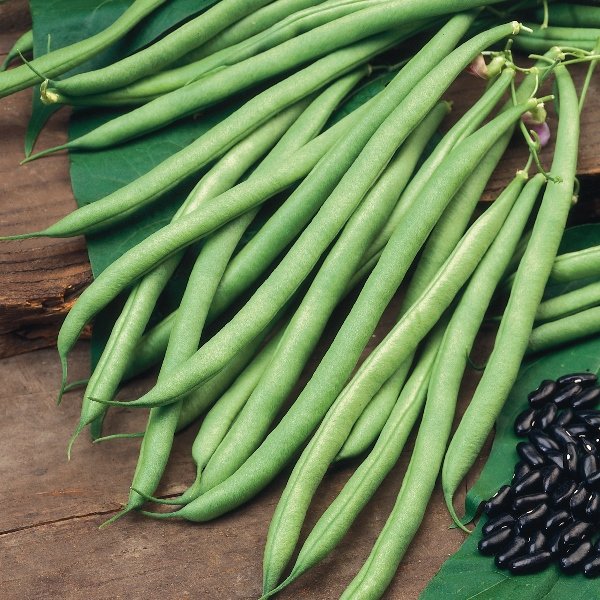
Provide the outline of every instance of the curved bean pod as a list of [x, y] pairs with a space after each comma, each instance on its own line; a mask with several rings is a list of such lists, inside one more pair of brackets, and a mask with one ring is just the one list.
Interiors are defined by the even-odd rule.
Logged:
[[20, 57], [20, 54], [27, 54], [33, 50], [33, 30], [30, 29], [18, 38], [7, 54], [4, 61], [0, 66], [0, 72], [6, 71], [12, 61]]
[[536, 313], [536, 322], [543, 321], [549, 321], [565, 317], [600, 304], [600, 282], [595, 282], [585, 286], [549, 299], [544, 301], [540, 304]]
[[600, 245], [587, 248], [583, 250], [569, 253], [565, 253], [557, 256], [552, 267], [550, 278], [552, 281], [563, 282], [568, 282], [589, 277], [595, 277], [600, 276]]
[[451, 506], [454, 492], [479, 453], [516, 378], [534, 322], [535, 313], [543, 295], [544, 289], [549, 277], [570, 208], [576, 170], [579, 129], [578, 101], [574, 86], [566, 68], [559, 66], [554, 70], [560, 97], [560, 111], [556, 146], [552, 170], [562, 181], [548, 183], [529, 243], [519, 266], [508, 304], [502, 320], [493, 351], [489, 359], [482, 378], [450, 444], [444, 460], [442, 475], [442, 485], [447, 505]]

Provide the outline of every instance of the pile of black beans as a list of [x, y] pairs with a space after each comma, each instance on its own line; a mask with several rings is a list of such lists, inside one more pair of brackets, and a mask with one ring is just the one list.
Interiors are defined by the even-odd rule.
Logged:
[[572, 373], [555, 380], [545, 380], [528, 395], [529, 407], [516, 418], [514, 426], [517, 435], [528, 439], [517, 444], [518, 462], [510, 485], [502, 486], [483, 506], [488, 517], [478, 548], [483, 555], [495, 555], [495, 563], [500, 568], [508, 568], [513, 575], [539, 572], [556, 560], [564, 573], [582, 572], [589, 577], [600, 576], [600, 540], [593, 541], [600, 528], [600, 410], [593, 409], [600, 403], [600, 389], [595, 373]]

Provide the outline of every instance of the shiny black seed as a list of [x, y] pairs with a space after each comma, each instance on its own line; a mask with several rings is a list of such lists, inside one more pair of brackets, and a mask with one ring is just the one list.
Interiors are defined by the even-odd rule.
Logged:
[[561, 547], [568, 547], [577, 544], [578, 542], [587, 538], [593, 533], [594, 527], [589, 523], [582, 521], [574, 521], [574, 522], [565, 526], [561, 531], [561, 538], [560, 543]]
[[590, 497], [590, 493], [582, 483], [580, 482], [571, 497], [569, 503], [570, 510], [574, 517], [584, 517], [586, 508]]
[[553, 402], [560, 408], [566, 408], [571, 406], [571, 402], [572, 398], [576, 396], [583, 391], [583, 387], [578, 384], [573, 384], [563, 388], [556, 393], [552, 399]]
[[597, 380], [597, 376], [593, 373], [584, 372], [578, 373], [566, 374], [557, 379], [557, 383], [560, 387], [574, 383], [586, 385], [593, 385]]
[[545, 380], [540, 383], [537, 389], [528, 394], [528, 400], [531, 406], [535, 408], [539, 408], [549, 400], [558, 388], [557, 384], [553, 381], [549, 380]]
[[516, 513], [521, 514], [534, 508], [543, 503], [547, 503], [548, 499], [548, 494], [541, 492], [543, 493], [530, 494], [519, 496], [513, 501], [512, 508]]
[[557, 531], [552, 533], [547, 542], [547, 548], [553, 556], [558, 556], [561, 554], [562, 548], [560, 544], [561, 536], [561, 532]]
[[482, 529], [483, 536], [485, 536], [492, 532], [505, 526], [510, 526], [514, 525], [515, 521], [515, 517], [509, 514], [501, 514], [488, 520]]
[[579, 444], [583, 451], [586, 453], [594, 455], [597, 451], [596, 446], [590, 439], [584, 436], [579, 436]]
[[600, 521], [600, 493], [595, 491], [590, 494], [585, 510], [585, 518], [587, 521], [596, 522]]
[[513, 486], [514, 494], [519, 495], [542, 490], [542, 478], [543, 474], [541, 470], [537, 470], [530, 472], [515, 482]]
[[593, 387], [583, 391], [571, 400], [571, 405], [574, 409], [591, 408], [597, 405], [600, 400], [600, 387]]
[[589, 431], [588, 426], [584, 423], [572, 423], [564, 429], [570, 434], [573, 439], [575, 439], [583, 435], [583, 436], [588, 435]]
[[562, 476], [562, 472], [557, 465], [552, 464], [544, 467], [541, 471], [542, 477], [542, 488], [544, 492], [549, 493], [553, 491], [556, 488], [560, 481]]
[[516, 448], [519, 455], [523, 460], [533, 467], [538, 467], [544, 464], [544, 459], [543, 455], [539, 452], [533, 444], [524, 442], [518, 443]]
[[573, 419], [575, 415], [574, 411], [570, 408], [563, 411], [554, 419], [553, 424], [557, 426], [564, 427], [570, 423]]
[[586, 486], [590, 489], [596, 490], [600, 490], [600, 471], [596, 471], [596, 472], [589, 475], [586, 479]]
[[507, 485], [503, 485], [485, 504], [483, 509], [486, 514], [491, 517], [508, 511], [510, 508], [512, 501], [513, 493], [511, 487]]
[[544, 455], [548, 463], [553, 463], [557, 466], [562, 470], [564, 469], [563, 453], [554, 451], [555, 452], [548, 452]]
[[509, 568], [512, 574], [530, 574], [540, 572], [550, 563], [552, 556], [550, 552], [546, 551], [541, 551], [531, 555], [529, 555], [518, 557], [509, 562]]
[[502, 527], [486, 536], [481, 539], [478, 544], [478, 549], [481, 554], [488, 555], [493, 555], [503, 550], [513, 535], [513, 530], [509, 527]]
[[600, 411], [594, 410], [583, 410], [577, 412], [577, 417], [586, 423], [590, 427], [594, 429], [600, 429]]
[[570, 499], [577, 486], [575, 482], [571, 480], [565, 480], [558, 485], [551, 495], [551, 502], [554, 507], [568, 508]]
[[600, 553], [600, 539], [599, 537], [594, 546], [594, 548], [595, 552]]
[[527, 550], [529, 554], [533, 554], [539, 551], [546, 549], [547, 539], [545, 535], [540, 531], [538, 531], [530, 536], [528, 541], [528, 545]]
[[553, 423], [558, 413], [558, 408], [554, 402], [549, 402], [536, 412], [534, 423], [534, 426], [544, 431], [549, 425]]
[[574, 443], [577, 439], [570, 435], [566, 429], [557, 425], [553, 425], [547, 430], [552, 437], [552, 438], [562, 446], [570, 443]]
[[566, 445], [565, 450], [563, 454], [563, 461], [565, 470], [569, 475], [573, 476], [577, 476], [578, 470], [578, 459], [577, 446], [572, 443]]
[[520, 532], [527, 533], [531, 532], [542, 527], [549, 513], [549, 509], [547, 504], [540, 504], [540, 505], [522, 514], [517, 520], [517, 524]]
[[551, 450], [555, 451], [559, 451], [560, 447], [558, 443], [539, 429], [535, 428], [529, 432], [529, 439], [536, 447], [540, 452], [545, 453]]
[[519, 414], [515, 420], [514, 425], [514, 430], [517, 436], [526, 436], [531, 430], [534, 426], [535, 421], [537, 412], [534, 408], [528, 408], [528, 409]]
[[571, 515], [568, 511], [563, 509], [552, 513], [545, 523], [544, 528], [549, 532], [553, 532], [563, 527], [568, 524], [571, 519]]
[[527, 464], [523, 462], [518, 462], [515, 467], [514, 474], [512, 480], [512, 484], [518, 481], [528, 474], [532, 472], [532, 467]]
[[594, 578], [600, 575], [600, 556], [596, 555], [585, 563], [583, 570], [585, 576], [590, 578]]
[[599, 467], [598, 457], [594, 454], [585, 454], [580, 461], [580, 473], [583, 479], [585, 479], [597, 471]]
[[572, 549], [568, 554], [560, 559], [559, 565], [562, 570], [568, 573], [572, 573], [581, 569], [587, 561], [588, 557], [592, 554], [592, 544], [588, 541], [583, 541]]
[[512, 559], [526, 552], [528, 542], [526, 538], [516, 534], [509, 542], [505, 550], [496, 556], [495, 563], [500, 568], [506, 568]]

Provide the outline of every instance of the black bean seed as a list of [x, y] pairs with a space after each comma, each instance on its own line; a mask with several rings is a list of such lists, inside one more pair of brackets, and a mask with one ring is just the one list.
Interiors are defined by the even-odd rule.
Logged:
[[512, 574], [533, 574], [541, 571], [550, 563], [552, 556], [550, 552], [546, 551], [541, 551], [531, 555], [529, 555], [518, 557], [509, 562], [509, 568]]
[[500, 568], [506, 568], [512, 559], [525, 553], [528, 543], [527, 539], [520, 535], [515, 535], [509, 542], [505, 550], [496, 556], [495, 563]]
[[527, 550], [529, 554], [533, 554], [539, 551], [546, 549], [547, 539], [545, 535], [540, 531], [538, 531], [530, 536], [528, 541], [528, 545]]
[[513, 488], [514, 494], [519, 495], [542, 490], [542, 478], [543, 474], [541, 470], [535, 470], [537, 471], [532, 471], [514, 483]]
[[552, 513], [550, 517], [546, 521], [544, 527], [548, 532], [552, 532], [557, 530], [563, 527], [568, 524], [571, 519], [571, 515], [568, 511], [563, 509]]
[[590, 578], [594, 578], [600, 575], [600, 556], [596, 555], [585, 563], [583, 570], [584, 575]]
[[494, 531], [480, 540], [478, 546], [479, 552], [485, 555], [492, 555], [502, 551], [509, 541], [513, 534], [512, 528], [508, 527], [503, 527], [498, 530]]
[[509, 514], [501, 514], [488, 520], [482, 529], [483, 536], [485, 536], [492, 532], [505, 526], [510, 526], [514, 525], [515, 521], [515, 517]]
[[514, 483], [522, 478], [526, 475], [533, 471], [532, 470], [531, 466], [521, 461], [516, 464], [513, 477], [511, 482]]
[[577, 417], [582, 420], [590, 427], [594, 429], [600, 429], [600, 411], [594, 410], [582, 410], [577, 412]]
[[544, 464], [544, 459], [542, 455], [535, 447], [532, 443], [521, 442], [517, 444], [517, 451], [520, 457], [532, 467], [538, 467]]
[[569, 505], [571, 512], [575, 518], [579, 518], [584, 517], [586, 508], [590, 497], [590, 493], [583, 484], [580, 483], [570, 498]]
[[555, 441], [557, 441], [561, 446], [565, 446], [566, 444], [573, 443], [577, 440], [568, 433], [566, 429], [557, 425], [552, 425], [548, 430], [549, 433]]
[[554, 490], [561, 480], [562, 474], [561, 470], [554, 464], [546, 466], [541, 470], [542, 480], [542, 488], [544, 492], [549, 493]]
[[594, 548], [595, 552], [600, 554], [600, 537], [596, 542], [594, 546]]
[[552, 452], [546, 452], [545, 457], [548, 463], [553, 463], [557, 466], [562, 470], [564, 469], [563, 453], [554, 451]]
[[569, 433], [573, 439], [575, 439], [582, 435], [587, 435], [589, 432], [587, 425], [583, 423], [573, 423], [564, 429]]
[[551, 380], [543, 380], [536, 390], [528, 394], [528, 401], [533, 408], [539, 408], [548, 401], [557, 389], [557, 383]]
[[530, 441], [533, 443], [540, 452], [545, 453], [551, 450], [555, 451], [559, 451], [560, 447], [558, 443], [539, 429], [535, 428], [530, 431], [528, 436]]
[[589, 537], [593, 533], [594, 529], [591, 524], [583, 521], [574, 521], [574, 522], [565, 526], [561, 531], [561, 538], [560, 545], [563, 547], [571, 546]]
[[530, 510], [519, 516], [517, 520], [517, 525], [520, 532], [527, 533], [534, 531], [536, 529], [541, 528], [547, 517], [549, 512], [548, 504], [540, 504], [540, 505]]
[[558, 556], [562, 553], [562, 548], [560, 543], [561, 535], [560, 531], [552, 533], [547, 542], [547, 547], [548, 551], [550, 551], [553, 556]]
[[522, 514], [530, 510], [543, 503], [547, 503], [549, 498], [547, 493], [543, 493], [530, 494], [519, 496], [513, 501], [512, 508], [517, 514]]
[[584, 372], [578, 373], [566, 374], [557, 379], [556, 383], [560, 387], [571, 384], [576, 383], [580, 383], [584, 385], [593, 385], [597, 380], [597, 376], [593, 373]]
[[558, 391], [551, 400], [556, 404], [558, 408], [566, 408], [571, 406], [571, 400], [576, 396], [583, 391], [583, 387], [579, 384], [572, 384], [565, 387]]
[[565, 480], [559, 484], [551, 494], [551, 502], [554, 507], [567, 508], [569, 505], [570, 499], [577, 486], [575, 482], [571, 480]]
[[515, 420], [514, 426], [514, 430], [517, 436], [526, 436], [529, 431], [534, 427], [536, 418], [537, 412], [534, 408], [528, 408], [528, 409], [519, 414]]
[[564, 427], [570, 423], [573, 419], [575, 415], [574, 411], [570, 408], [566, 408], [568, 409], [562, 411], [553, 421], [553, 425]]
[[560, 559], [559, 563], [560, 569], [568, 573], [572, 573], [580, 570], [587, 561], [588, 557], [592, 554], [592, 544], [588, 541], [582, 541], [579, 545], [574, 547], [568, 554]]
[[594, 454], [585, 454], [580, 461], [580, 474], [583, 479], [587, 479], [590, 475], [598, 471], [599, 466], [598, 457]]
[[565, 470], [569, 475], [573, 476], [577, 476], [578, 472], [578, 461], [577, 446], [571, 443], [566, 445], [565, 450], [563, 455], [563, 459]]
[[536, 412], [534, 421], [533, 425], [544, 431], [549, 425], [553, 423], [558, 413], [558, 409], [557, 405], [553, 402], [549, 402]]
[[590, 489], [596, 490], [600, 490], [600, 470], [594, 473], [590, 474], [586, 479], [586, 486]]
[[593, 491], [590, 495], [588, 499], [587, 505], [585, 509], [585, 520], [597, 523], [600, 519], [600, 493]]
[[504, 485], [485, 503], [483, 509], [486, 514], [491, 517], [509, 511], [512, 501], [513, 493], [511, 487], [507, 485]]
[[596, 455], [596, 445], [588, 438], [584, 436], [579, 436], [579, 444], [583, 451], [588, 454], [592, 455]]
[[593, 387], [583, 391], [571, 400], [571, 406], [575, 409], [587, 408], [591, 408], [597, 405], [600, 400], [600, 387]]

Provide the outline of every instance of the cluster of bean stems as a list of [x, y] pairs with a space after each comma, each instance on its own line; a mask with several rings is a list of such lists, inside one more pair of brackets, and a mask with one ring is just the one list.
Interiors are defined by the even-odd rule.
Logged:
[[[132, 105], [135, 109], [60, 147], [42, 151], [30, 160], [57, 150], [88, 151], [122, 144], [260, 84], [270, 82], [214, 128], [136, 180], [41, 231], [4, 238], [63, 237], [104, 231], [134, 216], [186, 178], [210, 166], [170, 222], [112, 263], [78, 299], [61, 329], [58, 342], [63, 374], [60, 396], [78, 383], [67, 385], [67, 356], [85, 326], [119, 294], [127, 293], [126, 302], [84, 393], [80, 420], [68, 448], [88, 425], [96, 441], [141, 436], [143, 441], [127, 505], [109, 523], [150, 500], [183, 506], [175, 512], [142, 513], [158, 518], [213, 519], [253, 498], [300, 453], [272, 520], [265, 550], [263, 594], [273, 595], [332, 552], [397, 461], [408, 436], [422, 412], [415, 448], [393, 510], [367, 561], [342, 597], [377, 598], [384, 592], [422, 520], [440, 469], [449, 511], [454, 491], [476, 458], [515, 379], [523, 355], [590, 334], [580, 319], [594, 320], [600, 299], [597, 283], [542, 303], [546, 282], [599, 276], [600, 249], [556, 257], [575, 187], [580, 102], [564, 62], [569, 56], [593, 62], [591, 50], [548, 47], [517, 88], [510, 44], [488, 65], [489, 88], [422, 161], [421, 157], [451, 106], [440, 98], [459, 74], [487, 48], [523, 36], [521, 24], [497, 18], [506, 7], [494, 8], [495, 22], [490, 28], [477, 9], [497, 1], [381, 0], [222, 0], [142, 50], [102, 69], [58, 78], [125, 35], [165, 0], [136, 0], [114, 24], [94, 36], [0, 74], [0, 97], [40, 82], [44, 102], [91, 106]], [[528, 177], [529, 161], [478, 220], [471, 222], [474, 209], [524, 113], [538, 114], [547, 98], [536, 98], [539, 82], [554, 74], [560, 103], [555, 155], [550, 171]], [[467, 359], [491, 301], [503, 284], [510, 294], [493, 351], [468, 410], [450, 441], [450, 428]], [[378, 94], [328, 127], [335, 110], [369, 73], [372, 58], [425, 31], [428, 40]], [[126, 406], [150, 408], [146, 431], [102, 436], [102, 421], [122, 382], [162, 362], [155, 387]], [[181, 497], [164, 500], [153, 497], [168, 462], [174, 434], [204, 415], [192, 452], [197, 478]], [[308, 536], [291, 571], [286, 575], [311, 500], [331, 462], [363, 456], [362, 462]], [[148, 324], [157, 301], [189, 247], [204, 239], [178, 309], [150, 330]], [[344, 322], [301, 393], [275, 424], [337, 306], [354, 289], [360, 289]], [[416, 260], [395, 326], [352, 375], [382, 315]], [[266, 201], [288, 189], [283, 201], [249, 242], [239, 249], [240, 241]], [[488, 117], [509, 89], [512, 96], [495, 117]], [[21, 54], [32, 46], [30, 33], [16, 43]], [[533, 230], [524, 234], [541, 195]], [[577, 23], [567, 25], [575, 41]], [[535, 139], [528, 140], [537, 163]]]

